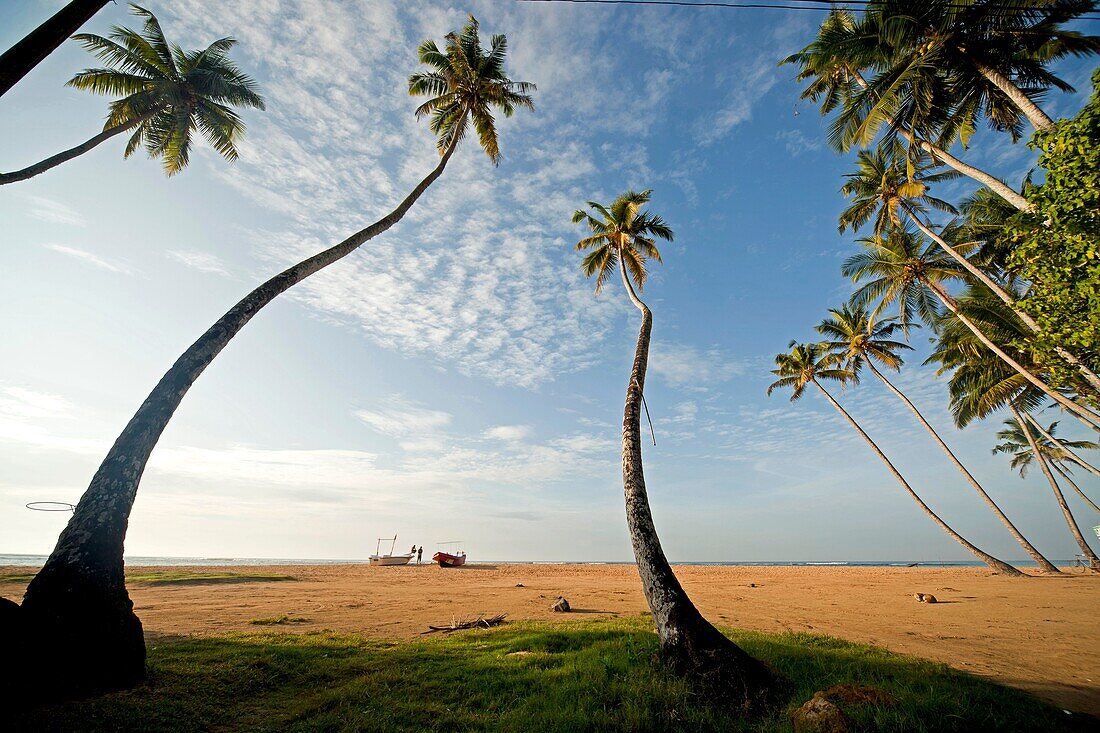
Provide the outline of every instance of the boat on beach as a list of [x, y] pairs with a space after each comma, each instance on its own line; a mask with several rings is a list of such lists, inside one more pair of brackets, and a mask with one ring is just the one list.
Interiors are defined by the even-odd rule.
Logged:
[[444, 568], [451, 567], [459, 567], [465, 564], [466, 560], [466, 554], [460, 541], [447, 542], [437, 543], [437, 550], [432, 557], [433, 562], [438, 563], [440, 567]]
[[[397, 535], [392, 538], [379, 538], [376, 544], [376, 553], [369, 557], [369, 565], [389, 566], [406, 565], [416, 556], [412, 553], [394, 555], [393, 551], [396, 543]], [[380, 554], [380, 545], [382, 541], [391, 541], [391, 548], [389, 554]]]

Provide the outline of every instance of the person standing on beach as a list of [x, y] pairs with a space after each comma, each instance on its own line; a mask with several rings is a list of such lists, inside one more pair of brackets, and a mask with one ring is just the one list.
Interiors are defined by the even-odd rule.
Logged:
[[418, 565], [422, 563], [421, 562], [423, 551], [423, 546], [420, 546], [416, 553], [417, 557], [417, 561], [416, 561]]

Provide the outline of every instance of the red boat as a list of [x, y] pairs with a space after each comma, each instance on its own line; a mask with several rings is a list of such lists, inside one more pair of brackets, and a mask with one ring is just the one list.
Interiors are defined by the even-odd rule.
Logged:
[[431, 559], [442, 568], [463, 566], [466, 561], [466, 554], [461, 547], [462, 542], [446, 542], [437, 544], [437, 550]]

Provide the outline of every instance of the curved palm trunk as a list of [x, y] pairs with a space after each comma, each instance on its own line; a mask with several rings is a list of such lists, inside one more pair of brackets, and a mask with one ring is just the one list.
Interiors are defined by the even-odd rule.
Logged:
[[1100, 514], [1100, 506], [1093, 502], [1072, 479], [1066, 470], [1062, 469], [1057, 463], [1052, 461], [1050, 465], [1074, 490], [1079, 496], [1083, 500], [1096, 512]]
[[867, 359], [865, 363], [872, 373], [882, 381], [892, 393], [905, 404], [982, 499], [1016, 540], [1037, 564], [1042, 572], [1053, 574], [1061, 574], [1060, 570], [1044, 556], [1027, 540], [951, 450], [912, 402], [897, 388]]
[[977, 70], [988, 80], [1000, 89], [1025, 115], [1036, 131], [1048, 132], [1054, 129], [1056, 123], [1040, 108], [1017, 86], [1013, 82], [998, 71], [977, 60], [972, 60]]
[[[922, 232], [936, 243], [974, 277], [1006, 304], [1013, 312], [1031, 331], [1036, 333], [1040, 331], [1038, 324], [1026, 313], [1019, 309], [1013, 297], [984, 272], [959, 253], [927, 225], [922, 220], [908, 204], [902, 202], [901, 207]], [[1096, 394], [1100, 396], [1100, 378], [1072, 354], [1060, 346], [1055, 348], [1056, 353], [1080, 372]]]
[[863, 430], [852, 417], [817, 380], [811, 380], [832, 405], [867, 443], [882, 461], [905, 490], [924, 512], [945, 532], [992, 569], [1010, 576], [1019, 577], [1028, 577], [1023, 573], [1011, 565], [988, 554], [965, 539], [949, 526], [922, 500], [878, 446]]
[[[935, 159], [980, 183], [988, 188], [1020, 211], [1031, 211], [1032, 204], [1021, 194], [993, 175], [966, 163], [952, 155], [944, 149], [920, 137], [915, 136], [912, 131], [897, 123], [891, 116], [887, 116], [885, 121], [897, 130], [912, 144], [916, 144]], [[847, 70], [862, 88], [867, 89], [867, 83], [859, 72], [852, 69]]]
[[291, 267], [261, 285], [233, 307], [184, 352], [153, 389], [113, 445], [78, 504], [47, 562], [28, 586], [21, 609], [22, 615], [50, 645], [47, 649], [36, 647], [33, 654], [51, 678], [51, 689], [60, 694], [117, 689], [134, 684], [143, 677], [145, 652], [141, 624], [134, 613], [124, 582], [123, 545], [129, 517], [143, 471], [155, 445], [191, 385], [238, 332], [275, 297], [312, 274], [350, 254], [367, 241], [395, 225], [434, 180], [441, 175], [459, 140], [456, 135], [436, 166], [396, 208], [385, 217], [334, 246]]
[[1041, 451], [1031, 431], [1015, 406], [1010, 404], [1010, 408], [1017, 422], [1027, 438], [1034, 458], [1038, 463], [1043, 473], [1046, 477], [1053, 491], [1071, 533], [1074, 537], [1082, 552], [1089, 559], [1089, 566], [1092, 571], [1100, 573], [1100, 560], [1088, 544], [1081, 532], [1056, 480], [1050, 470], [1046, 458]]
[[631, 286], [623, 259], [619, 256], [620, 271], [630, 299], [643, 315], [624, 408], [622, 462], [627, 523], [645, 597], [653, 615], [663, 654], [674, 669], [704, 683], [710, 693], [729, 697], [732, 704], [747, 709], [763, 708], [775, 678], [765, 665], [750, 656], [722, 634], [701, 615], [679, 583], [662, 550], [649, 506], [642, 465], [640, 419], [641, 403], [646, 374], [652, 323], [652, 312], [638, 297]]
[[953, 298], [949, 295], [938, 285], [927, 280], [922, 280], [926, 286], [930, 288], [951, 312], [989, 349], [1029, 382], [1038, 388], [1069, 411], [1089, 422], [1095, 424], [1100, 417], [1057, 392], [1007, 354], [998, 346], [975, 324], [960, 311]]
[[1029, 413], [1025, 413], [1024, 417], [1040, 434], [1045, 439], [1072, 458], [1075, 463], [1094, 475], [1100, 476], [1100, 470], [1086, 461], [1069, 448], [1058, 441]]
[[0, 56], [0, 97], [4, 94], [75, 32], [89, 19], [106, 4], [106, 0], [73, 0]]
[[87, 152], [114, 136], [132, 129], [148, 120], [157, 111], [155, 110], [125, 125], [119, 125], [105, 130], [94, 136], [82, 144], [54, 155], [24, 169], [8, 173], [0, 173], [0, 186], [29, 179]]

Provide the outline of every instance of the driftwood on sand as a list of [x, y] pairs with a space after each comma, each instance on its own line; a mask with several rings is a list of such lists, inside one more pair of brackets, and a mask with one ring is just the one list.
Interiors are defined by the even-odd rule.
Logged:
[[422, 632], [422, 635], [439, 632], [448, 633], [460, 630], [475, 628], [489, 628], [503, 623], [506, 615], [507, 614], [502, 613], [489, 617], [480, 614], [476, 619], [465, 619], [458, 621], [453, 618], [451, 624], [447, 626], [437, 626], [429, 625], [428, 631]]

